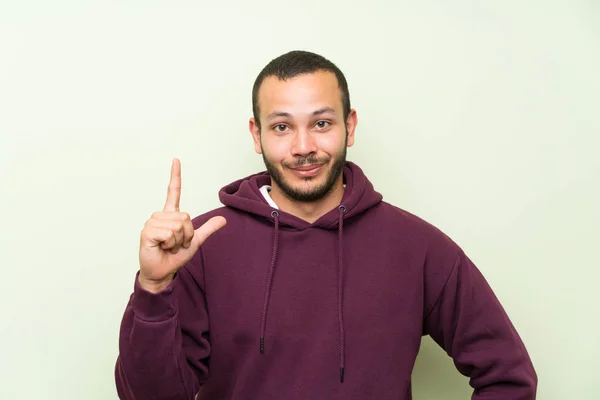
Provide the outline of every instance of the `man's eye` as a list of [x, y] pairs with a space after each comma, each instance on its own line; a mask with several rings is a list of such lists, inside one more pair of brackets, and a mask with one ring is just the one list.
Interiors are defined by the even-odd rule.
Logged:
[[274, 130], [278, 132], [284, 132], [287, 128], [288, 127], [284, 124], [279, 124], [274, 126]]
[[326, 128], [329, 124], [329, 122], [327, 121], [318, 121], [316, 124], [317, 127], [323, 129], [321, 128]]

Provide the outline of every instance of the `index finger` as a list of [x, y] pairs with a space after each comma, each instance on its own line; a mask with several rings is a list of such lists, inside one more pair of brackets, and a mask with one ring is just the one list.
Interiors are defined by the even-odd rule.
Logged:
[[172, 163], [170, 182], [168, 188], [167, 199], [164, 207], [164, 211], [170, 211], [179, 212], [179, 208], [181, 191], [181, 167], [180, 162], [176, 157]]

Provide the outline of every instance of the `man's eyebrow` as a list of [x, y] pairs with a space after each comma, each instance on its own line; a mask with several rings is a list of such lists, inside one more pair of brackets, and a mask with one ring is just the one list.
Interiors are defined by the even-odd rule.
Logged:
[[[290, 117], [292, 117], [290, 113], [286, 112], [276, 111], [274, 111], [267, 116], [267, 120], [272, 120], [278, 117], [292, 118]], [[330, 107], [324, 107], [313, 112], [311, 116], [317, 116], [326, 113], [335, 113], [335, 109]]]
[[290, 118], [291, 116], [291, 114], [286, 112], [280, 112], [276, 111], [271, 113], [267, 116], [267, 120], [271, 120], [276, 118], [279, 117], [283, 117]]
[[312, 115], [315, 116], [320, 115], [326, 113], [335, 113], [335, 109], [334, 109], [330, 107], [326, 107], [321, 109], [320, 109], [313, 112]]

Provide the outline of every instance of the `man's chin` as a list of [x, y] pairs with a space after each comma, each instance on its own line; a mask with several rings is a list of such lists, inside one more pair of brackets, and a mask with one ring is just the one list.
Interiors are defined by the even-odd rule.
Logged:
[[317, 176], [316, 177], [306, 178], [294, 178], [293, 180], [287, 179], [279, 184], [281, 191], [288, 197], [297, 201], [312, 202], [320, 200], [330, 192], [331, 188], [332, 187], [326, 188], [326, 177], [324, 178]]
[[331, 161], [321, 166], [318, 171], [303, 173], [299, 173], [287, 167], [280, 165], [276, 167], [268, 162], [264, 162], [272, 179], [272, 184], [276, 185], [286, 197], [295, 201], [304, 202], [315, 202], [320, 200], [327, 196], [334, 187], [336, 179], [341, 172], [343, 164], [339, 167], [340, 171], [333, 176], [333, 169], [338, 163], [333, 162], [334, 158]]

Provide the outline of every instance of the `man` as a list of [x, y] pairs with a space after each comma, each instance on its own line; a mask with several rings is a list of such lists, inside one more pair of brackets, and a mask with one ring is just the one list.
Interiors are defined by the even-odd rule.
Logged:
[[353, 145], [358, 117], [351, 107], [346, 78], [334, 64], [318, 55], [295, 50], [271, 61], [257, 77], [253, 91], [253, 115], [249, 124], [256, 152], [262, 154], [267, 170], [226, 185], [218, 194], [224, 206], [193, 219], [179, 210], [181, 167], [177, 158], [173, 162], [165, 210], [153, 214], [141, 232], [140, 269], [121, 325], [120, 352], [115, 371], [118, 392], [121, 399], [231, 399], [411, 399], [411, 374], [423, 335], [429, 334], [452, 357], [459, 371], [470, 378], [475, 400], [535, 399], [537, 377], [524, 344], [483, 276], [456, 243], [434, 227], [410, 213], [384, 202], [358, 166], [346, 161], [346, 148]]

